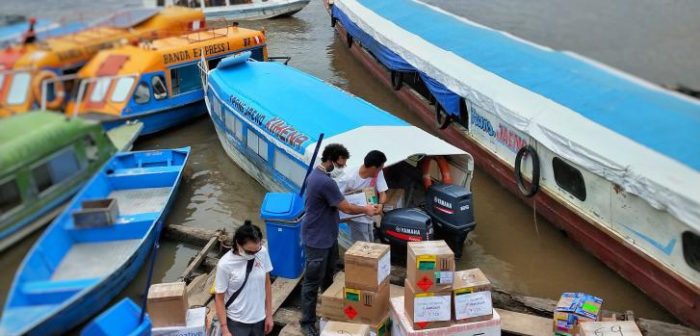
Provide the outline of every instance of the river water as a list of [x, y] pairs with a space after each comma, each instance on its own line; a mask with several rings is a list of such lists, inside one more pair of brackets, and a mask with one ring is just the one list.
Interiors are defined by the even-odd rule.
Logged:
[[[510, 0], [428, 0], [433, 4], [470, 19], [554, 48], [572, 50], [657, 83], [681, 83], [700, 88], [700, 66], [697, 55], [700, 51], [700, 21], [696, 17], [700, 10], [700, 2], [689, 0], [534, 0], [527, 1]], [[500, 287], [527, 295], [555, 299], [564, 291], [584, 291], [604, 298], [606, 308], [619, 311], [632, 310], [640, 317], [672, 321], [673, 317], [633, 286], [575, 245], [548, 222], [533, 215], [533, 210], [520, 202], [483, 172], [477, 170], [473, 186], [478, 227], [472, 234], [459, 268], [479, 267]], [[207, 118], [201, 118], [182, 127], [137, 141], [136, 149], [146, 149], [191, 146], [190, 175], [183, 183], [174, 208], [168, 219], [169, 223], [233, 230], [233, 219], [251, 219], [262, 226], [257, 211], [266, 191], [232, 162], [221, 149], [212, 125]], [[240, 24], [246, 27], [266, 29], [270, 56], [292, 56], [290, 64], [343, 88], [427, 130], [429, 126], [422, 123], [395, 99], [391, 91], [377, 83], [334, 36], [328, 17], [319, 0], [314, 0], [307, 8], [290, 18]], [[5, 0], [0, 3], [0, 12], [42, 16], [58, 19], [79, 10], [88, 17], [126, 6], [137, 6], [140, 2], [134, 0], [115, 2], [104, 0], [47, 1], [43, 0]], [[175, 281], [196, 251], [192, 246], [163, 240], [156, 264], [154, 282]], [[34, 236], [0, 257], [0, 301], [4, 301], [16, 269], [38, 235]], [[143, 271], [122, 295], [138, 298], [146, 278]]]

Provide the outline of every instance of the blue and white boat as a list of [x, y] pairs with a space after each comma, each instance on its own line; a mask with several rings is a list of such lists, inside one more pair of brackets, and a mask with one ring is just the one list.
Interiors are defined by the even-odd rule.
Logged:
[[[453, 184], [469, 191], [473, 172], [473, 161], [471, 155], [361, 99], [308, 74], [279, 63], [246, 61], [247, 55], [243, 54], [233, 58], [226, 58], [206, 76], [206, 103], [219, 139], [228, 156], [245, 171], [270, 191], [299, 191], [321, 132], [325, 135], [324, 144], [340, 143], [347, 147], [351, 155], [347, 167], [359, 167], [366, 153], [377, 148], [387, 155], [384, 173], [390, 188], [404, 189], [406, 195], [425, 195], [425, 190], [420, 178], [430, 175], [434, 180], [442, 180], [449, 175]], [[440, 167], [418, 164], [434, 157], [446, 158], [446, 165]], [[415, 196], [406, 206], [423, 203], [421, 197]]]
[[143, 314], [143, 319], [141, 322], [142, 308], [137, 305], [130, 298], [125, 298], [99, 315], [84, 328], [81, 332], [81, 336], [147, 336], [151, 335], [152, 324], [148, 314]]
[[[71, 202], [63, 213], [49, 226], [24, 259], [16, 275], [0, 320], [0, 335], [49, 335], [62, 334], [86, 320], [102, 309], [134, 279], [154, 244], [158, 227], [162, 226], [174, 200], [190, 152], [189, 148], [118, 153], [106, 163]], [[101, 226], [96, 226], [97, 219], [84, 221], [86, 214], [94, 214], [88, 207], [86, 202], [98, 200], [111, 204], [109, 214], [100, 218], [110, 218], [114, 221]]]
[[[479, 164], [500, 183], [519, 196], [598, 258], [660, 303], [682, 321], [700, 328], [700, 102], [569, 51], [554, 50], [460, 17], [419, 0], [328, 0], [332, 24], [357, 58], [385, 83], [393, 86], [399, 98], [424, 120], [435, 121], [442, 130], [439, 135], [473, 154]], [[417, 98], [416, 91], [422, 91], [423, 97]]]

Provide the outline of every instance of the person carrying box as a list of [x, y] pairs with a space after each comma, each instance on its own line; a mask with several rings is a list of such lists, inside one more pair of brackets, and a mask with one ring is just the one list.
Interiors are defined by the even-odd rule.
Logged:
[[[367, 188], [372, 188], [378, 196], [374, 203], [378, 203], [378, 213], [382, 213], [382, 206], [386, 202], [388, 186], [384, 177], [383, 169], [387, 159], [383, 152], [376, 150], [371, 150], [364, 158], [364, 163], [359, 168], [348, 170], [336, 180], [340, 189], [343, 194], [350, 194], [363, 191]], [[374, 218], [369, 216], [361, 216], [349, 219], [347, 223], [351, 231], [351, 237], [352, 243], [359, 241], [374, 242]]]
[[332, 284], [334, 269], [338, 256], [339, 210], [349, 214], [364, 214], [370, 216], [377, 214], [377, 210], [373, 205], [359, 206], [351, 204], [347, 201], [330, 175], [334, 170], [344, 167], [350, 155], [347, 149], [339, 144], [329, 144], [324, 149], [321, 156], [321, 163], [311, 171], [306, 180], [305, 201], [305, 212], [302, 222], [301, 233], [306, 258], [304, 275], [302, 285], [302, 310], [303, 316], [300, 322], [303, 331], [306, 336], [319, 336], [316, 326], [316, 307], [319, 288], [324, 290]]

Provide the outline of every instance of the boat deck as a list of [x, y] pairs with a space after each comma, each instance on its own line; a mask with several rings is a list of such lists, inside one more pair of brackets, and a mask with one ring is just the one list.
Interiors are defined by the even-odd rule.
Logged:
[[134, 254], [142, 240], [139, 239], [89, 243], [82, 243], [73, 245], [61, 262], [51, 277], [51, 281], [72, 280], [94, 278], [99, 278], [111, 274], [116, 269], [125, 261]]
[[131, 215], [145, 213], [161, 212], [168, 201], [172, 188], [170, 187], [165, 187], [163, 188], [152, 188], [134, 189], [116, 190], [110, 193], [108, 198], [116, 199], [120, 215]]

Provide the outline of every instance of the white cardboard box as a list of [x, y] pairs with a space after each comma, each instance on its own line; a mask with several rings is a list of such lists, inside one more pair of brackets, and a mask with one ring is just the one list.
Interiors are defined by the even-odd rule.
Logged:
[[192, 336], [206, 336], [206, 307], [201, 307], [199, 308], [193, 308], [188, 310], [186, 316], [187, 326], [168, 327], [152, 328], [152, 336], [179, 336], [183, 335]]
[[404, 305], [404, 296], [392, 298], [390, 302], [391, 318], [393, 322], [392, 327], [392, 336], [485, 336], [501, 336], [501, 324], [500, 317], [494, 309], [493, 313], [493, 319], [479, 322], [454, 324], [448, 327], [428, 329], [417, 331], [412, 328], [411, 323], [405, 316]]

